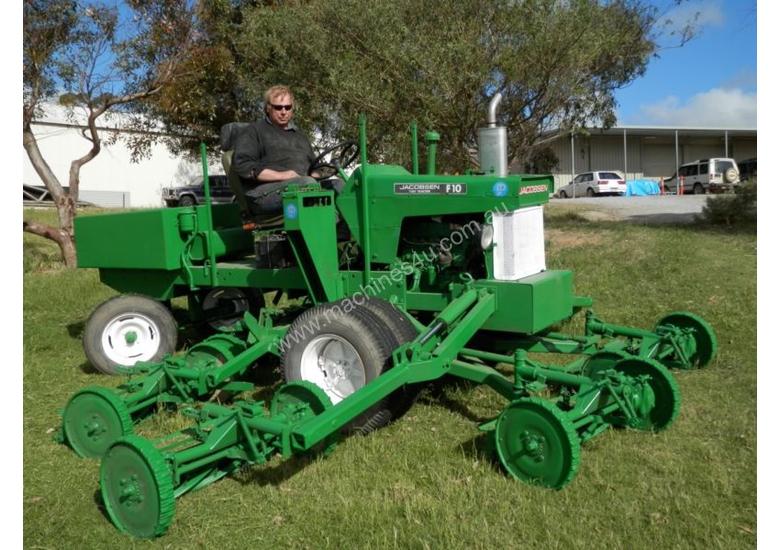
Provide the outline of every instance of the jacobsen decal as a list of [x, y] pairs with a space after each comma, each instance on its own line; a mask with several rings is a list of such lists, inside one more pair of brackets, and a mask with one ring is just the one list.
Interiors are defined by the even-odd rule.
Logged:
[[463, 183], [394, 183], [394, 194], [427, 194], [450, 195], [450, 194], [461, 195], [467, 193], [467, 184]]
[[544, 192], [548, 192], [548, 185], [535, 185], [531, 186], [521, 187], [519, 193], [520, 195], [527, 194]]

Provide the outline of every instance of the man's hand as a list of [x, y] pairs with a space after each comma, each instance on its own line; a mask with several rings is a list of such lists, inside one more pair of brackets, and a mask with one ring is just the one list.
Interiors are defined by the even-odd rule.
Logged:
[[270, 182], [286, 180], [293, 178], [300, 177], [298, 173], [293, 170], [279, 171], [274, 170], [270, 169], [263, 169], [257, 176], [257, 180], [261, 182]]

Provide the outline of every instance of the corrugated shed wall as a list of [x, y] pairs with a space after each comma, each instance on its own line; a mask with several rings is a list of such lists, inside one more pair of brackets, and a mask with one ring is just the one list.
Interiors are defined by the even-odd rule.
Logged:
[[[624, 171], [624, 149], [623, 136], [606, 136], [595, 133], [588, 136], [574, 136], [574, 169], [571, 162], [571, 137], [564, 136], [549, 144], [559, 160], [557, 169], [553, 173], [556, 190], [570, 182], [573, 174], [594, 170], [613, 170]], [[631, 179], [666, 177], [674, 174], [676, 161], [674, 135], [648, 136], [631, 135], [630, 129], [626, 137], [627, 171], [626, 178]], [[717, 137], [703, 138], [679, 135], [679, 164], [702, 158], [725, 156], [724, 139]], [[748, 158], [756, 157], [756, 139], [741, 137], [733, 138], [729, 137], [729, 154], [738, 161]]]
[[[571, 137], [564, 137], [554, 142], [550, 145], [559, 160], [558, 169], [553, 173], [556, 189], [568, 184], [572, 180], [572, 175], [593, 170], [613, 170], [624, 171], [624, 164], [623, 155], [624, 149], [622, 136], [605, 136], [593, 135], [589, 136], [574, 136], [574, 168], [572, 172], [571, 155]], [[626, 147], [629, 179], [641, 177], [641, 159], [639, 138], [628, 136]]]
[[746, 140], [738, 139], [734, 141], [732, 154], [737, 162], [751, 158], [757, 158], [757, 140]]
[[604, 136], [594, 135], [590, 137], [591, 153], [591, 165], [590, 170], [616, 170], [622, 172], [627, 171], [626, 175], [627, 179], [634, 179], [641, 176], [641, 161], [640, 142], [636, 137], [628, 136], [626, 142], [627, 163], [624, 159], [624, 144], [622, 136]]

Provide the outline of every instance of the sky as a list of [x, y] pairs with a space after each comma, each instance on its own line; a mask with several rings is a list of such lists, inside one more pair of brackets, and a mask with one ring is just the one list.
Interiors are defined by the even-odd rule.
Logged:
[[[675, 7], [673, 1], [652, 1], [664, 15], [660, 20], [664, 34], [660, 41], [663, 46], [651, 60], [644, 75], [616, 93], [618, 124], [690, 126], [732, 128], [756, 128], [757, 116], [756, 94], [757, 88], [757, 9], [755, 0], [692, 0]], [[697, 30], [694, 38], [680, 47], [673, 47], [675, 40], [669, 31], [683, 27], [687, 23], [692, 23]]]

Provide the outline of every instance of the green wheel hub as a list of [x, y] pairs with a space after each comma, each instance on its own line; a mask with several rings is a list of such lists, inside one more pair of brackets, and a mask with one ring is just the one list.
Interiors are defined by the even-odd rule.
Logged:
[[[661, 334], [666, 326], [690, 333], [687, 343], [684, 338], [678, 344], [694, 368], [703, 368], [712, 361], [717, 353], [718, 347], [716, 335], [710, 324], [697, 315], [687, 312], [673, 312], [665, 316], [658, 321], [654, 331]], [[685, 367], [685, 363], [676, 358], [671, 361], [663, 361], [666, 366], [673, 367]]]
[[90, 458], [100, 457], [114, 441], [132, 432], [132, 421], [124, 401], [114, 392], [104, 387], [88, 387], [78, 392], [70, 399], [63, 413], [63, 429], [66, 441], [79, 456]]
[[[275, 394], [270, 405], [270, 412], [272, 417], [282, 415], [286, 417], [288, 422], [297, 423], [320, 414], [332, 406], [330, 399], [324, 390], [312, 382], [304, 381], [293, 381], [282, 386]], [[309, 456], [320, 455], [328, 455], [335, 449], [340, 435], [336, 432], [318, 444], [303, 453]]]
[[612, 369], [619, 361], [631, 357], [628, 353], [621, 351], [609, 351], [603, 350], [595, 353], [587, 359], [583, 366], [582, 375], [595, 379], [601, 372]]
[[631, 358], [618, 362], [615, 366], [615, 370], [632, 377], [644, 377], [654, 394], [654, 401], [652, 406], [639, 420], [638, 424], [631, 426], [638, 429], [650, 431], [660, 431], [671, 425], [679, 413], [680, 407], [680, 393], [678, 384], [667, 368], [657, 361], [650, 359]]
[[152, 538], [164, 534], [171, 522], [174, 514], [175, 502], [173, 483], [170, 471], [160, 452], [148, 441], [137, 436], [131, 435], [114, 442], [107, 451], [101, 464], [100, 481], [102, 498], [109, 516], [116, 527], [120, 530], [140, 538]]
[[499, 459], [506, 470], [515, 478], [523, 481], [557, 489], [561, 489], [572, 480], [578, 468], [580, 456], [580, 443], [575, 428], [565, 414], [551, 403], [540, 398], [523, 398], [508, 405], [498, 419], [495, 432], [495, 443]]

